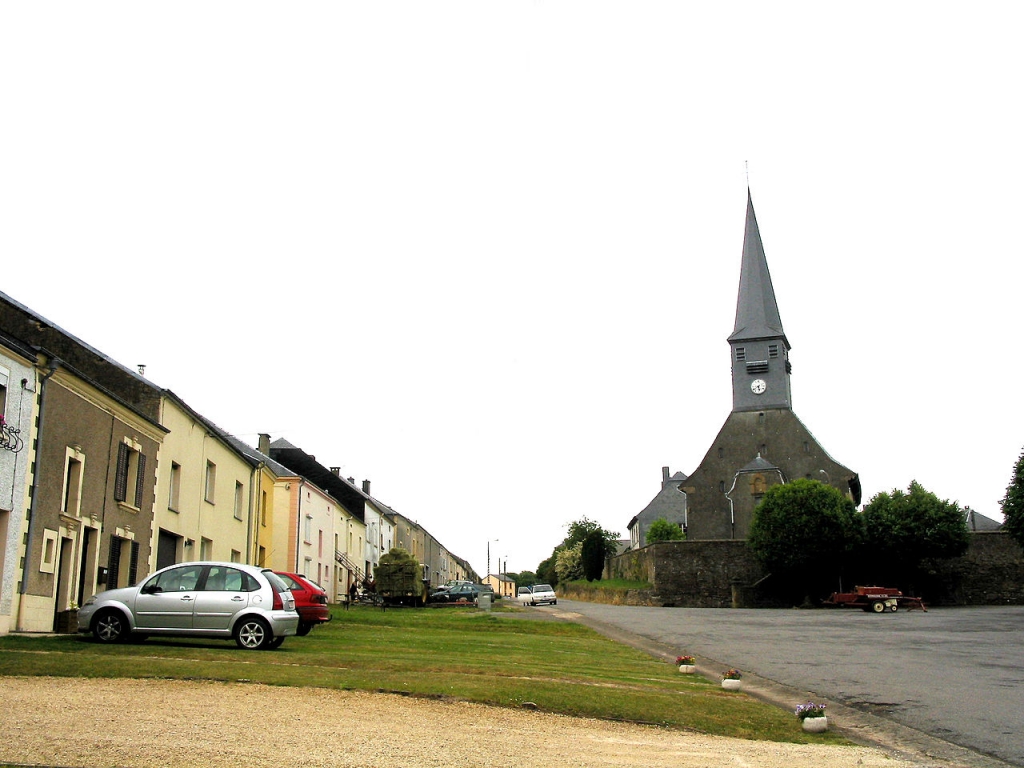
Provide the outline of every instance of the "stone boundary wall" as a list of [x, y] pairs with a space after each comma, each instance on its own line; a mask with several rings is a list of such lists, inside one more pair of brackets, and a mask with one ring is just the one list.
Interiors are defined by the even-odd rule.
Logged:
[[762, 569], [751, 556], [744, 540], [701, 540], [662, 542], [624, 553], [611, 559], [606, 569], [606, 577], [650, 582], [654, 587], [650, 592], [641, 596], [646, 602], [637, 604], [688, 607], [753, 607], [752, 602], [756, 602], [753, 585], [764, 575]]
[[[654, 587], [650, 590], [632, 590], [601, 596], [601, 590], [579, 590], [563, 595], [568, 599], [615, 602], [624, 604], [673, 607], [773, 607], [773, 602], [756, 587], [765, 574], [741, 539], [662, 542], [627, 552], [609, 559], [603, 577], [649, 582]], [[967, 554], [959, 558], [924, 565], [931, 576], [927, 598], [932, 605], [991, 605], [1024, 604], [1024, 551], [1006, 532], [974, 532]]]
[[963, 556], [953, 560], [936, 562], [933, 566], [945, 588], [944, 603], [960, 605], [1024, 605], [1024, 551], [1007, 532], [973, 532], [968, 552]]

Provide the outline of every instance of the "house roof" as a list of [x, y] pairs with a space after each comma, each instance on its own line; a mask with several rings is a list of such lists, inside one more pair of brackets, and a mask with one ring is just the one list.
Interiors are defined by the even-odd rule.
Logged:
[[280, 437], [270, 445], [270, 454], [273, 459], [297, 474], [305, 478], [328, 493], [340, 503], [355, 517], [365, 523], [365, 502], [370, 498], [353, 485], [316, 461], [315, 457], [308, 454]]
[[1003, 524], [983, 515], [968, 507], [964, 510], [967, 524], [970, 531], [997, 531], [1003, 529]]

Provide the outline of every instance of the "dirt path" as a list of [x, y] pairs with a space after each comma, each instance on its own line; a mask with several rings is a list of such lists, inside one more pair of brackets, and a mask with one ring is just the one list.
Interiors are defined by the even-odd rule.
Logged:
[[686, 768], [733, 765], [740, 768], [856, 768], [916, 766], [876, 748], [799, 745], [749, 741], [458, 702], [445, 702], [382, 694], [222, 683], [152, 680], [101, 680], [17, 677], [0, 679], [0, 762], [52, 766], [217, 767], [278, 768], [282, 765], [343, 767], [446, 766], [472, 767], [635, 766]]

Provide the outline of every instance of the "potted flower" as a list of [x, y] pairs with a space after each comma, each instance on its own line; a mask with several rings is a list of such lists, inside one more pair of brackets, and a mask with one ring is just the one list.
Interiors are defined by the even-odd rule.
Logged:
[[688, 674], [693, 674], [695, 671], [695, 658], [691, 655], [683, 655], [676, 657], [675, 662], [681, 673]]
[[826, 731], [828, 727], [828, 723], [825, 711], [825, 704], [821, 703], [808, 702], [797, 706], [795, 712], [797, 716], [802, 722], [803, 731], [818, 733]]
[[71, 601], [67, 610], [57, 612], [55, 623], [55, 633], [73, 634], [78, 631], [78, 606], [75, 601]]
[[742, 673], [737, 669], [733, 668], [726, 671], [723, 675], [721, 684], [724, 689], [736, 690], [741, 687], [741, 681]]

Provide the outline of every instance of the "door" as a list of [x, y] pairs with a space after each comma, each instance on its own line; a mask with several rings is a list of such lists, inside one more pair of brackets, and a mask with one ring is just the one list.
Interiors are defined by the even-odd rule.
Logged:
[[166, 567], [173, 565], [177, 562], [177, 558], [178, 544], [182, 537], [161, 529], [158, 534], [157, 553], [156, 569], [160, 570]]
[[136, 599], [135, 612], [136, 624], [139, 629], [168, 630], [187, 630], [192, 628], [194, 607], [197, 594], [197, 588], [205, 566], [189, 564], [185, 564], [158, 573], [144, 584]]
[[196, 593], [193, 629], [214, 632], [229, 632], [234, 616], [240, 611], [248, 606], [250, 590], [257, 586], [254, 579], [239, 569], [226, 566], [214, 565], [209, 567], [204, 589]]

